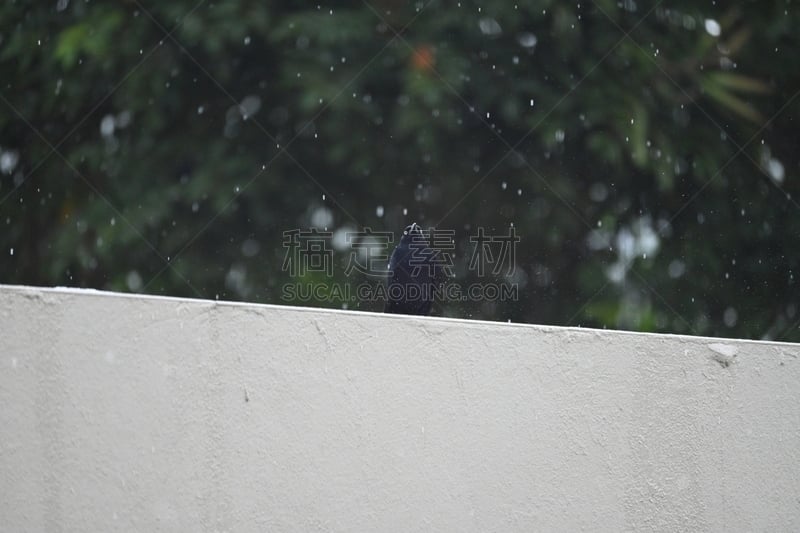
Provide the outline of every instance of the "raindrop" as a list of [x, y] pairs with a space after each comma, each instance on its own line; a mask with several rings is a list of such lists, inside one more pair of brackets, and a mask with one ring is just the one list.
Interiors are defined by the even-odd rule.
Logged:
[[376, 215], [379, 217], [383, 217], [384, 213], [384, 208], [382, 205], [378, 205], [376, 208]]
[[0, 172], [7, 174], [11, 174], [16, 166], [18, 162], [19, 158], [19, 153], [16, 151], [8, 150], [0, 153]]
[[721, 30], [720, 24], [716, 20], [712, 19], [705, 19], [704, 23], [705, 29], [709, 35], [716, 37], [720, 36]]
[[519, 44], [525, 48], [531, 48], [535, 47], [538, 42], [537, 37], [533, 34], [529, 32], [525, 32], [518, 35], [517, 40]]
[[143, 281], [140, 275], [137, 271], [130, 271], [126, 277], [126, 284], [129, 290], [133, 292], [139, 291], [142, 287], [142, 283]]
[[767, 164], [767, 170], [770, 176], [775, 182], [779, 184], [784, 181], [785, 174], [785, 170], [783, 164], [778, 160], [774, 158], [770, 158]]
[[736, 310], [732, 307], [728, 307], [724, 312], [723, 319], [724, 322], [727, 327], [733, 327], [736, 325], [738, 318], [738, 314]]
[[320, 228], [320, 227], [324, 228], [332, 225], [334, 221], [333, 214], [331, 210], [326, 207], [319, 207], [311, 213], [311, 223], [312, 227]]
[[491, 18], [482, 18], [479, 22], [479, 27], [482, 33], [486, 35], [498, 35], [502, 33], [502, 29], [499, 23], [495, 19]]
[[259, 96], [253, 95], [247, 95], [241, 102], [238, 107], [240, 113], [245, 120], [249, 117], [255, 115], [261, 107], [261, 100]]
[[589, 194], [591, 199], [596, 202], [602, 202], [607, 198], [608, 194], [608, 190], [606, 186], [602, 183], [597, 182], [592, 185], [589, 190]]
[[115, 119], [113, 115], [107, 114], [102, 118], [100, 126], [100, 131], [102, 136], [107, 137], [113, 135], [115, 128]]
[[253, 239], [246, 239], [243, 243], [241, 248], [242, 254], [246, 257], [251, 257], [256, 256], [260, 249], [260, 244]]
[[679, 278], [684, 274], [686, 270], [686, 266], [684, 262], [679, 260], [672, 260], [668, 266], [668, 273], [671, 278]]

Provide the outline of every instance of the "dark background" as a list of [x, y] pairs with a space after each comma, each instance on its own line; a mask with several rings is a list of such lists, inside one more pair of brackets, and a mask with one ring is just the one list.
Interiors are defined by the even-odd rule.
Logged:
[[[505, 233], [512, 223], [520, 237], [513, 277], [480, 279], [519, 284], [519, 302], [464, 301], [438, 304], [434, 314], [479, 319], [799, 341], [798, 277], [800, 273], [800, 156], [797, 118], [800, 111], [800, 9], [790, 1], [711, 2], [679, 1], [492, 2], [379, 0], [323, 3], [236, 1], [108, 2], [54, 0], [45, 2], [2, 2], [0, 21], [0, 283], [62, 286], [285, 304], [280, 291], [284, 283], [344, 282], [349, 250], [339, 245], [344, 232], [364, 228], [397, 232], [411, 222], [456, 231], [455, 275], [462, 285], [478, 280], [466, 267], [471, 252], [468, 237], [481, 225], [489, 233]], [[316, 226], [334, 232], [334, 280], [313, 271], [298, 279], [283, 271], [283, 231]], [[348, 309], [381, 310], [381, 303], [349, 303]], [[316, 301], [305, 304], [342, 308], [342, 301]]]

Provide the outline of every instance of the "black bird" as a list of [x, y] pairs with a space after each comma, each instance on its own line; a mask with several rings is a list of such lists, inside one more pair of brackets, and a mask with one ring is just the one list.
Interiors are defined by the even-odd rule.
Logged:
[[435, 287], [443, 280], [443, 269], [440, 261], [437, 261], [437, 252], [430, 247], [419, 225], [413, 223], [406, 227], [398, 244], [391, 256], [389, 264], [390, 272], [387, 285], [387, 301], [383, 312], [416, 315], [429, 315], [433, 303]]

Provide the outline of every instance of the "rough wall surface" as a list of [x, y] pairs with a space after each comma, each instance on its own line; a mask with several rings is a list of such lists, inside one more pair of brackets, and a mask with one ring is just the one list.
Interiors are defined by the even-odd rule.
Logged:
[[333, 531], [727, 530], [798, 531], [800, 522], [800, 345], [533, 326], [126, 295], [77, 290], [0, 287], [0, 529], [4, 531]]

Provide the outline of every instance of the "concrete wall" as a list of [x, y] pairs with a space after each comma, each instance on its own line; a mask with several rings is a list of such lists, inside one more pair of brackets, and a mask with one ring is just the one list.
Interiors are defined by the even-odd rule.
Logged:
[[0, 287], [0, 529], [4, 531], [324, 531], [739, 530], [800, 530], [800, 349], [798, 345], [439, 319], [112, 294], [91, 291]]

